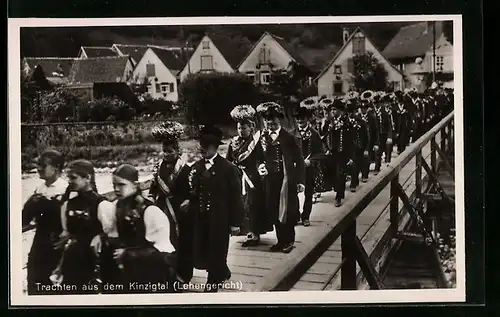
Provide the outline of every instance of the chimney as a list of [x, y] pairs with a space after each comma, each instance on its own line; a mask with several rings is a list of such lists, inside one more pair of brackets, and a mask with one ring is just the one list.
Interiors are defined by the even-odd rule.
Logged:
[[349, 38], [349, 31], [348, 29], [344, 27], [343, 30], [342, 34], [343, 38], [343, 44], [345, 44]]

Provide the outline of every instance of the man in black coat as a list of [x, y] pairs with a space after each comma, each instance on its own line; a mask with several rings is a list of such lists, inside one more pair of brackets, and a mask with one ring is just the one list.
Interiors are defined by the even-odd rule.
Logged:
[[217, 292], [217, 285], [231, 277], [231, 273], [227, 265], [227, 259], [230, 234], [237, 235], [244, 216], [244, 208], [241, 196], [241, 186], [239, 172], [236, 166], [216, 152], [222, 143], [222, 132], [218, 128], [211, 126], [201, 128], [199, 140], [203, 159], [195, 163], [189, 176], [189, 182], [191, 190], [190, 201], [194, 215], [194, 229], [193, 233], [194, 247], [194, 267], [208, 272], [206, 292]]
[[396, 144], [398, 149], [398, 155], [404, 151], [408, 145], [411, 134], [412, 128], [411, 103], [404, 95], [400, 90], [395, 93], [395, 103], [393, 109], [394, 126]]
[[[320, 162], [323, 156], [323, 147], [321, 139], [317, 131], [311, 126], [310, 122], [313, 115], [314, 107], [317, 102], [309, 98], [302, 102], [294, 115], [296, 122], [296, 127], [292, 133], [297, 139], [301, 148], [301, 152], [304, 159], [305, 171], [305, 182], [304, 203], [302, 207], [301, 219], [302, 225], [306, 227], [310, 225], [310, 215], [312, 211], [314, 188], [314, 181], [317, 174]], [[311, 106], [308, 102], [314, 103]]]
[[357, 110], [359, 105], [355, 99], [348, 100], [349, 122], [353, 145], [353, 163], [351, 167], [351, 174], [350, 188], [351, 192], [355, 192], [357, 187], [359, 184], [359, 174], [361, 171], [363, 183], [367, 181], [369, 172], [369, 150], [370, 140], [368, 123], [363, 120]]
[[385, 151], [385, 163], [389, 164], [391, 162], [391, 158], [393, 147], [393, 136], [394, 124], [392, 116], [391, 107], [392, 101], [390, 95], [385, 95], [380, 98], [379, 103], [373, 103], [373, 109], [374, 115], [376, 119], [377, 124], [377, 128], [379, 135], [378, 139], [379, 141], [377, 145], [376, 150], [375, 175], [379, 173], [381, 168], [382, 160], [382, 155]]
[[259, 174], [264, 178], [264, 182], [267, 208], [270, 218], [274, 222], [278, 242], [270, 248], [272, 252], [280, 252], [289, 253], [293, 248], [295, 240], [295, 226], [300, 217], [298, 197], [296, 192], [302, 192], [305, 188], [305, 169], [304, 162], [297, 139], [281, 127], [281, 120], [284, 116], [283, 110], [279, 104], [272, 102], [267, 102], [257, 106], [257, 112], [264, 118], [265, 128], [266, 128], [261, 137], [261, 144], [264, 152], [265, 162], [259, 166]]

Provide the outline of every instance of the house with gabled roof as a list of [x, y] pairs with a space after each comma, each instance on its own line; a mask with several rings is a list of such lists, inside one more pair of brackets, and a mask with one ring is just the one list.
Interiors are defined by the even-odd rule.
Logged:
[[268, 84], [272, 70], [287, 69], [292, 61], [302, 66], [309, 68], [308, 64], [296, 50], [283, 38], [265, 31], [261, 37], [248, 52], [241, 62], [238, 66], [238, 71], [243, 74], [245, 74], [254, 80], [255, 83], [260, 84]]
[[133, 67], [129, 56], [109, 56], [107, 57], [84, 58], [75, 60], [70, 71], [68, 81], [66, 88], [79, 90], [85, 92], [90, 100], [105, 94], [110, 94], [121, 95], [125, 94], [130, 95], [131, 91], [129, 86], [133, 79]]
[[204, 36], [191, 54], [189, 60], [185, 65], [180, 74], [180, 78], [181, 82], [185, 80], [188, 75], [203, 72], [207, 73], [211, 72], [230, 73], [235, 73], [240, 62], [245, 55], [247, 51], [246, 47], [237, 46], [226, 38], [212, 33]]
[[388, 80], [394, 90], [402, 90], [404, 87], [404, 74], [386, 58], [375, 46], [362, 29], [358, 27], [350, 35], [347, 29], [344, 29], [343, 36], [343, 45], [340, 49], [328, 63], [316, 78], [318, 89], [318, 95], [324, 95], [329, 96], [342, 95], [346, 93], [353, 87], [352, 76], [354, 72], [354, 62], [353, 57], [357, 55], [362, 55], [370, 52], [384, 67], [388, 74]]
[[105, 57], [118, 56], [120, 55], [116, 50], [111, 47], [104, 47], [82, 46], [79, 51], [78, 56], [78, 58], [92, 58]]
[[134, 67], [137, 65], [142, 58], [145, 53], [148, 49], [149, 45], [139, 45], [117, 44], [112, 44], [112, 49], [117, 52], [119, 56], [123, 56], [126, 55], [130, 56], [132, 62]]
[[[416, 88], [421, 91], [425, 90], [432, 80], [432, 73], [434, 69], [437, 81], [442, 81], [445, 87], [453, 88], [453, 46], [446, 38], [443, 31], [443, 25], [444, 21], [436, 21], [435, 24], [432, 22], [422, 22], [409, 25], [401, 28], [398, 33], [394, 36], [384, 49], [383, 54], [405, 74], [412, 88]], [[435, 64], [435, 69], [433, 67], [433, 60]]]
[[24, 72], [28, 75], [32, 74], [38, 66], [43, 70], [46, 79], [55, 84], [62, 84], [67, 83], [70, 71], [73, 63], [75, 59], [67, 57], [25, 57], [22, 61], [22, 65]]
[[134, 70], [133, 76], [135, 84], [146, 84], [148, 94], [155, 99], [162, 99], [174, 102], [178, 102], [178, 89], [180, 81], [180, 74], [184, 67], [189, 57], [189, 53], [179, 48], [173, 48], [154, 46], [149, 46]]

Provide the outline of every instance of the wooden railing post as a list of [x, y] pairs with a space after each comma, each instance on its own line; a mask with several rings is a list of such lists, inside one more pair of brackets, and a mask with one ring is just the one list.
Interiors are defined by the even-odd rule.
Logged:
[[391, 180], [390, 191], [390, 222], [391, 230], [394, 238], [397, 235], [399, 223], [398, 214], [399, 216], [399, 197], [397, 193], [397, 188], [399, 184], [399, 174], [398, 174]]
[[436, 151], [436, 136], [434, 135], [431, 140], [431, 170], [433, 174], [435, 174], [437, 170]]
[[415, 157], [416, 161], [416, 169], [415, 173], [416, 183], [416, 197], [420, 199], [422, 192], [422, 152], [423, 151], [419, 150]]
[[443, 127], [440, 132], [440, 141], [441, 149], [444, 151], [446, 151], [446, 141], [448, 133], [446, 131], [446, 126], [443, 126]]
[[357, 288], [356, 259], [355, 255], [356, 241], [357, 238], [356, 233], [356, 220], [354, 219], [352, 223], [342, 235], [341, 238], [341, 242], [342, 258], [343, 264], [341, 270], [341, 290], [356, 290]]

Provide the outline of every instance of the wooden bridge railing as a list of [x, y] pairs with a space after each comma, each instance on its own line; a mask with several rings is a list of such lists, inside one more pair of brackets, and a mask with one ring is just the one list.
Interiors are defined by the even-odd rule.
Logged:
[[[385, 168], [381, 171], [377, 182], [365, 184], [358, 192], [360, 198], [352, 202], [346, 201], [343, 211], [339, 211], [338, 217], [333, 217], [325, 230], [319, 230], [311, 234], [307, 247], [297, 253], [294, 258], [281, 264], [275, 271], [275, 275], [256, 286], [256, 291], [284, 291], [290, 289], [292, 281], [297, 281], [307, 270], [340, 236], [341, 238], [342, 261], [340, 270], [341, 290], [352, 290], [357, 289], [357, 274], [356, 263], [358, 263], [363, 274], [371, 289], [379, 289], [383, 287], [381, 280], [361, 242], [356, 233], [356, 219], [375, 198], [390, 184], [390, 231], [393, 238], [402, 240], [406, 239], [423, 242], [433, 246], [437, 243], [434, 234], [426, 224], [424, 225], [421, 205], [426, 198], [434, 196], [429, 193], [436, 191], [442, 196], [446, 196], [437, 179], [436, 173], [438, 169], [437, 156], [438, 154], [445, 166], [452, 170], [451, 165], [444, 152], [454, 149], [453, 111], [398, 156]], [[401, 185], [399, 178], [399, 173], [412, 159], [416, 159], [415, 182], [415, 199], [410, 199]], [[401, 216], [399, 204], [399, 199], [421, 231], [421, 235], [399, 231], [399, 221]], [[430, 143], [431, 149], [430, 158], [430, 166], [422, 157], [422, 149]], [[422, 168], [427, 174], [426, 179], [422, 178]], [[440, 133], [440, 145], [435, 141]], [[421, 188], [427, 183], [426, 189]]]

